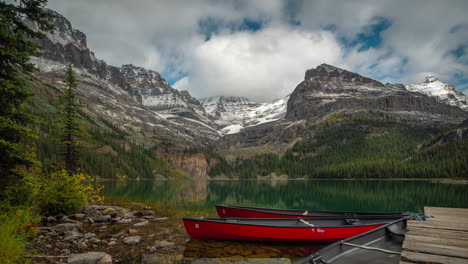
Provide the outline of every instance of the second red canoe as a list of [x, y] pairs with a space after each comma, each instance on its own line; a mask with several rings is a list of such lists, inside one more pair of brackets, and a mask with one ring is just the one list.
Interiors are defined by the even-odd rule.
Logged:
[[235, 240], [258, 241], [306, 242], [329, 242], [343, 239], [363, 233], [383, 225], [391, 221], [391, 219], [379, 219], [375, 218], [367, 219], [350, 219], [338, 218], [316, 219], [308, 218], [304, 219], [300, 218], [292, 219], [265, 219], [231, 218], [227, 219], [211, 218], [202, 219], [196, 218], [184, 218], [183, 221], [188, 234], [193, 238]]

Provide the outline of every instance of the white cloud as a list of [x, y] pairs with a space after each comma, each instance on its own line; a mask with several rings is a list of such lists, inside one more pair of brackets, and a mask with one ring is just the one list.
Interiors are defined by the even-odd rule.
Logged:
[[[468, 47], [468, 1], [462, 0], [443, 1], [433, 0], [373, 0], [340, 1], [328, 0], [304, 1], [294, 9], [295, 19], [301, 23], [293, 27], [287, 23], [290, 17], [284, 8], [292, 1], [280, 0], [239, 0], [233, 1], [211, 0], [140, 0], [136, 1], [120, 0], [49, 0], [49, 6], [62, 14], [87, 35], [89, 45], [98, 57], [114, 65], [131, 63], [159, 71], [165, 77], [171, 80], [187, 75], [176, 83], [177, 88], [186, 89], [198, 96], [221, 94], [245, 96], [262, 101], [269, 100], [293, 90], [302, 79], [306, 70], [324, 62], [358, 72], [385, 82], [409, 83], [422, 81], [425, 74], [432, 73], [447, 82], [457, 82], [457, 89], [466, 89], [467, 85], [459, 82], [463, 79], [468, 79], [468, 53], [457, 59], [448, 53], [462, 44]], [[364, 30], [375, 17], [384, 17], [392, 22], [392, 26], [382, 33], [382, 45], [359, 53], [356, 47], [352, 49], [340, 47], [337, 37], [346, 37], [351, 39]], [[255, 32], [241, 32], [226, 28], [206, 41], [199, 26], [200, 21], [211, 18], [224, 24], [242, 24], [245, 18], [261, 22], [265, 27]], [[324, 33], [323, 27], [334, 24], [337, 31]], [[460, 25], [457, 32], [449, 33], [455, 25]], [[455, 74], [462, 77], [454, 79]]]
[[300, 30], [295, 30], [285, 27], [275, 27], [273, 28], [266, 28], [256, 32], [239, 32], [215, 36], [208, 41], [201, 44], [194, 49], [188, 76], [176, 83], [175, 87], [179, 89], [187, 89], [196, 96], [224, 95], [247, 96], [257, 101], [272, 100], [291, 92], [299, 82], [303, 80], [305, 70], [325, 62], [338, 65], [342, 64], [341, 55], [341, 48], [331, 33], [326, 31], [309, 32]]

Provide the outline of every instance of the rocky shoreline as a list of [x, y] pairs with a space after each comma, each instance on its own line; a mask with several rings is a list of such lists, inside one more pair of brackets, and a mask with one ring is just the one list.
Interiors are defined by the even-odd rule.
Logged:
[[183, 260], [184, 245], [189, 239], [183, 228], [182, 221], [159, 215], [154, 211], [142, 204], [132, 204], [127, 208], [109, 205], [88, 205], [79, 213], [69, 215], [45, 216], [39, 224], [37, 237], [29, 244], [28, 249], [32, 254], [28, 257], [33, 259], [38, 263], [100, 264], [121, 263], [143, 263], [147, 264], [158, 263], [174, 263]]

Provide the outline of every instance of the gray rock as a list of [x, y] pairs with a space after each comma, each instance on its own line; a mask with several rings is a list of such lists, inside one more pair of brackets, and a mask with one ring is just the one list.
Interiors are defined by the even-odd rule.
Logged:
[[126, 219], [122, 219], [118, 221], [117, 220], [117, 224], [130, 224], [132, 221], [133, 220], [128, 218]]
[[118, 238], [124, 235], [124, 232], [120, 232], [111, 236], [114, 238]]
[[69, 231], [65, 232], [65, 237], [63, 239], [64, 242], [75, 240], [81, 237], [82, 236], [79, 232], [73, 231]]
[[168, 247], [173, 246], [176, 244], [173, 242], [171, 242], [164, 240], [160, 241], [156, 241], [155, 244], [156, 247]]
[[82, 220], [87, 216], [85, 214], [79, 213], [77, 214], [76, 215], [75, 213], [74, 218], [78, 220]]
[[81, 225], [80, 225], [76, 223], [64, 223], [62, 224], [61, 224], [51, 227], [51, 229], [57, 232], [75, 231], [76, 231], [81, 228]]
[[85, 234], [84, 235], [85, 240], [86, 239], [90, 239], [91, 238], [96, 237], [96, 234], [92, 233], [87, 233]]
[[89, 242], [94, 243], [94, 244], [101, 243], [101, 240], [95, 237], [94, 237], [90, 239]]
[[132, 245], [140, 243], [141, 239], [141, 237], [139, 236], [130, 236], [125, 238], [124, 239], [124, 243], [128, 245]]
[[85, 242], [82, 242], [78, 243], [77, 247], [80, 249], [86, 249], [88, 247], [86, 243]]
[[50, 217], [47, 217], [47, 222], [55, 222], [58, 220], [54, 217], [52, 216], [48, 216]]
[[133, 225], [136, 227], [140, 227], [148, 225], [150, 223], [146, 220], [143, 221], [135, 224]]
[[59, 252], [63, 255], [68, 255], [72, 252], [68, 249], [63, 249]]
[[155, 212], [150, 210], [146, 210], [147, 209], [143, 210], [138, 210], [132, 211], [132, 214], [135, 216], [141, 217], [142, 216], [150, 216], [155, 215]]
[[68, 262], [70, 264], [112, 264], [112, 257], [108, 254], [104, 252], [90, 252], [86, 253], [78, 254], [73, 254], [69, 257]]
[[93, 219], [96, 222], [105, 222], [110, 221], [112, 217], [109, 215], [106, 215], [102, 216], [98, 216]]
[[138, 233], [138, 230], [134, 229], [128, 229], [128, 233], [130, 234], [134, 234]]
[[115, 217], [117, 214], [118, 213], [116, 209], [112, 208], [107, 208], [101, 213], [104, 215], [110, 215], [111, 217]]
[[117, 241], [111, 241], [106, 245], [111, 246], [117, 245]]

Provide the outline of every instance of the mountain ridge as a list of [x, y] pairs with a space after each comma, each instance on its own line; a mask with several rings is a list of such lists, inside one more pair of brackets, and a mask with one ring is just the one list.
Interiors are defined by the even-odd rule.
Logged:
[[158, 72], [129, 64], [125, 64], [120, 67], [109, 65], [104, 61], [97, 59], [86, 43], [86, 35], [72, 27], [71, 23], [58, 14], [54, 24], [58, 25], [56, 33], [36, 42], [45, 48], [43, 56], [31, 60], [42, 70], [34, 75], [42, 82], [60, 89], [65, 89], [63, 67], [72, 63], [79, 83], [77, 91], [78, 98], [86, 105], [86, 112], [95, 118], [101, 118], [131, 134], [141, 134], [149, 146], [159, 146], [158, 154], [184, 170], [203, 178], [214, 165], [224, 164], [221, 156], [210, 151], [214, 150], [228, 157], [251, 155], [264, 152], [284, 153], [300, 141], [316, 133], [321, 125], [342, 116], [349, 118], [375, 118], [422, 127], [455, 125], [468, 117], [468, 112], [453, 103], [419, 91], [410, 91], [402, 84], [384, 84], [376, 80], [327, 64], [322, 64], [305, 72], [304, 79], [289, 95], [269, 103], [255, 103], [244, 97], [221, 96], [195, 99], [188, 91], [180, 91], [172, 87]]

